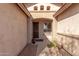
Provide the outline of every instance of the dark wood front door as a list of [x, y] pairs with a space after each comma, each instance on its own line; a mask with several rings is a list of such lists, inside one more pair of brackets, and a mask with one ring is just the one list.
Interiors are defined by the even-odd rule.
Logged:
[[39, 38], [39, 22], [33, 22], [33, 38]]

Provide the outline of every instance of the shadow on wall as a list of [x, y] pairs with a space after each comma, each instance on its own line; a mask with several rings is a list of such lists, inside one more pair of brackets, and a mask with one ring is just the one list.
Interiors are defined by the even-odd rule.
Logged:
[[61, 45], [62, 45], [64, 49], [72, 55], [75, 56], [79, 56], [79, 36], [77, 35], [70, 35], [66, 34], [58, 33], [57, 38], [59, 39], [57, 40], [60, 44]]

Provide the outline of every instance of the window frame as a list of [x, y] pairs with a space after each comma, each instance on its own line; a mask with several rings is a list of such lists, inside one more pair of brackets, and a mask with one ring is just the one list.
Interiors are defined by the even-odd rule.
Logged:
[[47, 6], [46, 10], [50, 10], [51, 8], [51, 6]]
[[38, 10], [38, 7], [36, 6], [34, 6], [34, 10]]
[[42, 4], [40, 7], [40, 10], [44, 10], [44, 6]]

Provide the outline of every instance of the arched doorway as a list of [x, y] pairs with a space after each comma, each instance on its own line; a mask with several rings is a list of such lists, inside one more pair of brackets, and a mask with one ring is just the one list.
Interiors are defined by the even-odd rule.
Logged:
[[32, 23], [33, 27], [32, 25], [33, 29], [32, 28], [33, 32], [32, 30], [33, 34], [32, 35], [33, 39], [32, 37], [32, 43], [40, 42], [44, 41], [44, 33], [47, 32], [51, 32], [52, 30], [52, 19], [42, 18], [35, 18], [37, 19], [33, 19]]

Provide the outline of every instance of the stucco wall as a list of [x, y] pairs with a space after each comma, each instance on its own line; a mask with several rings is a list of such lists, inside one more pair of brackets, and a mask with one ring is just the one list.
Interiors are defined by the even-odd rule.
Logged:
[[[28, 7], [29, 12], [30, 11], [56, 11], [61, 7], [54, 4], [46, 3], [39, 3], [34, 5], [30, 7]], [[40, 10], [40, 6], [43, 5], [44, 6], [44, 10]], [[34, 10], [34, 6], [37, 6], [38, 10]], [[47, 10], [47, 6], [50, 6], [50, 10]]]
[[73, 55], [75, 55], [79, 56], [79, 51], [78, 53], [79, 47], [79, 4], [72, 4], [70, 7], [61, 14], [58, 16], [58, 20], [59, 20], [57, 25], [58, 25], [57, 29], [57, 33], [63, 34], [61, 35], [58, 34], [57, 36], [57, 39], [58, 43], [64, 47], [67, 51]]
[[75, 34], [78, 35], [79, 33], [79, 4], [72, 4], [71, 7], [68, 8], [68, 9], [58, 16], [58, 20], [60, 20], [58, 23], [58, 32], [63, 33], [71, 34]]
[[66, 48], [64, 49], [70, 53], [70, 54], [75, 56], [79, 56], [79, 36], [77, 36], [71, 35], [73, 36], [64, 34], [58, 34], [57, 37], [57, 42], [62, 46], [64, 47], [62, 48]]
[[27, 17], [26, 16], [16, 4], [0, 4], [0, 55], [17, 55], [23, 48], [26, 44], [27, 42]]
[[43, 12], [35, 11], [37, 12], [32, 11], [34, 12], [30, 12], [32, 16], [34, 19], [37, 18], [47, 18], [52, 19], [52, 15], [56, 12]]
[[30, 42], [31, 44], [32, 38], [33, 31], [32, 33], [33, 29], [32, 22], [32, 18], [28, 18], [27, 21], [27, 31], [28, 35], [27, 36], [28, 40], [27, 38], [28, 43], [27, 41], [28, 45]]

